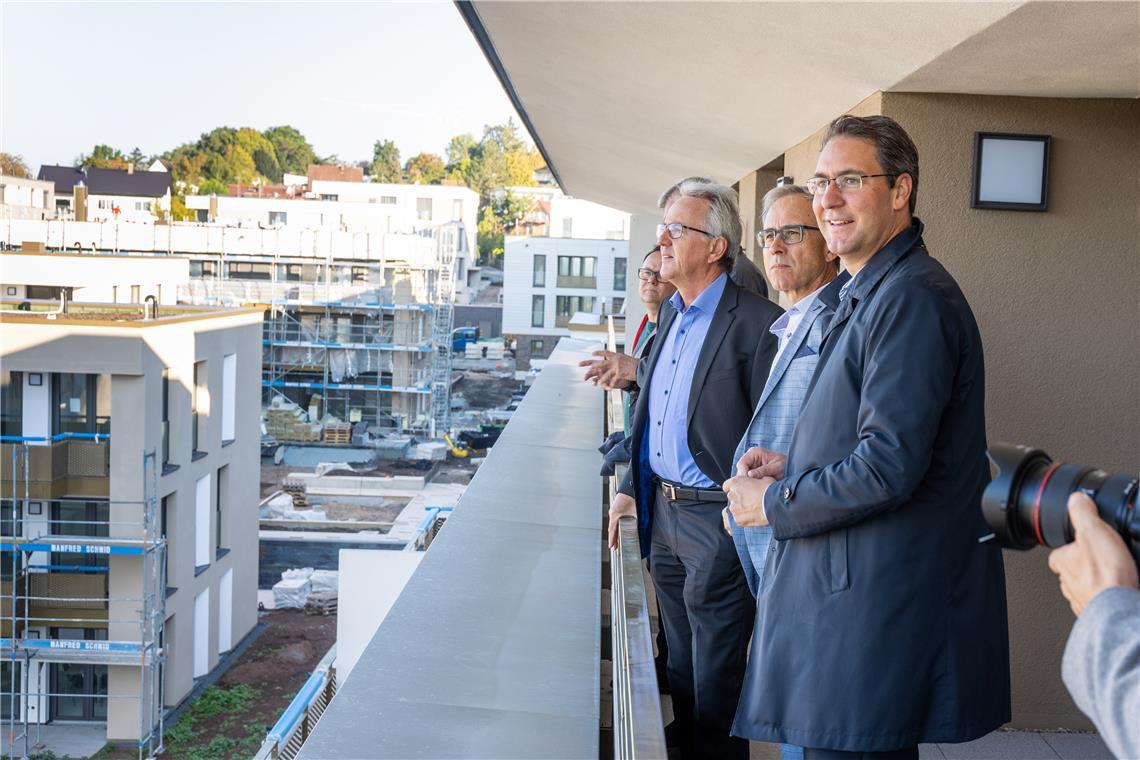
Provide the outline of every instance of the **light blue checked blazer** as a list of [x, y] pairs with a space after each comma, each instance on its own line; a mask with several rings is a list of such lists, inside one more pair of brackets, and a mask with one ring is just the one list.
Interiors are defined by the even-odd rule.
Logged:
[[[757, 446], [783, 453], [788, 451], [799, 412], [818, 363], [823, 334], [838, 304], [839, 290], [850, 277], [843, 272], [819, 293], [796, 328], [785, 350], [780, 354], [763, 390], [752, 419], [734, 454], [731, 472], [735, 476], [736, 464], [748, 449]], [[758, 593], [771, 540], [771, 527], [743, 528], [737, 525], [729, 513], [734, 542], [750, 590], [755, 597]]]

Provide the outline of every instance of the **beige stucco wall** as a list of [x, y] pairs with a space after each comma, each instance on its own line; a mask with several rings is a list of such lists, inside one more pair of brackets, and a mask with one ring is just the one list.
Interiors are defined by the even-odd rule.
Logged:
[[[1136, 297], [1140, 279], [1140, 100], [1045, 99], [900, 93], [886, 93], [859, 103], [852, 113], [885, 113], [900, 122], [913, 138], [921, 155], [917, 215], [925, 222], [928, 248], [958, 280], [972, 305], [983, 336], [987, 368], [987, 425], [989, 440], [1033, 444], [1056, 458], [1135, 473], [1140, 457], [1136, 432], [1140, 418], [1140, 300]], [[1026, 553], [1006, 552], [1015, 726], [1089, 728], [1067, 695], [1059, 677], [1060, 659], [1073, 617], [1047, 567], [1044, 549]], [[1052, 135], [1048, 212], [1040, 213], [970, 209], [974, 134], [977, 130]], [[785, 172], [801, 182], [814, 172], [820, 132], [785, 152]]]

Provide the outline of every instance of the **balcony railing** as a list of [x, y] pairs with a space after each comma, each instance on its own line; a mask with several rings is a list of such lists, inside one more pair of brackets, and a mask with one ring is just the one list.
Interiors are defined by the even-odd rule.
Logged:
[[109, 494], [109, 439], [106, 435], [65, 433], [49, 438], [28, 438], [5, 436], [0, 441], [0, 482], [4, 496], [24, 497], [26, 484], [28, 498], [47, 499], [71, 495], [78, 496], [105, 497]]

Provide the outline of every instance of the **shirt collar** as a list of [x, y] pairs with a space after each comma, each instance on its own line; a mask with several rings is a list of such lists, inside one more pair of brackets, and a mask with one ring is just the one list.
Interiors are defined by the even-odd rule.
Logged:
[[[706, 312], [710, 313], [715, 310], [724, 292], [727, 280], [727, 273], [722, 272], [718, 277], [707, 286], [693, 301], [688, 308], [701, 312]], [[687, 311], [680, 292], [678, 289], [670, 298], [670, 303], [678, 313], [683, 314]]]

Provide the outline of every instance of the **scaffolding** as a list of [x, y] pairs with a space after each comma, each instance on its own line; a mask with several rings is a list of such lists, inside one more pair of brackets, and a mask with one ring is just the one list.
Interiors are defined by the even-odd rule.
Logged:
[[[165, 540], [158, 520], [156, 453], [143, 455], [143, 500], [131, 501], [37, 494], [31, 463], [37, 451], [75, 440], [107, 444], [109, 435], [66, 434], [45, 438], [3, 436], [5, 493], [0, 494], [5, 511], [0, 522], [0, 560], [4, 565], [4, 589], [0, 619], [0, 656], [8, 671], [3, 695], [5, 758], [25, 758], [36, 753], [32, 730], [47, 721], [54, 700], [103, 700], [104, 718], [109, 717], [111, 700], [138, 701], [137, 756], [151, 758], [163, 750], [163, 639], [165, 619]], [[63, 692], [54, 686], [51, 667], [69, 666], [124, 666], [138, 668], [138, 693]], [[62, 512], [65, 505], [106, 506], [106, 519], [61, 519], [55, 511], [43, 512], [45, 502]], [[106, 638], [96, 640], [59, 637], [60, 630], [92, 627], [106, 625]], [[112, 587], [132, 583], [137, 567], [138, 595], [112, 593]]]
[[[194, 280], [180, 297], [193, 303], [231, 305], [257, 303], [267, 307], [263, 335], [263, 404], [269, 409], [278, 397], [304, 409], [315, 406], [319, 419], [331, 416], [350, 423], [364, 422], [397, 432], [425, 433], [434, 437], [447, 432], [450, 404], [452, 305], [455, 289], [455, 263], [466, 241], [462, 223], [451, 222], [407, 236], [406, 257], [395, 259], [334, 259], [330, 248], [320, 262], [275, 256], [219, 255], [212, 268], [219, 278]], [[238, 263], [260, 266], [264, 280], [231, 279], [231, 268]]]

